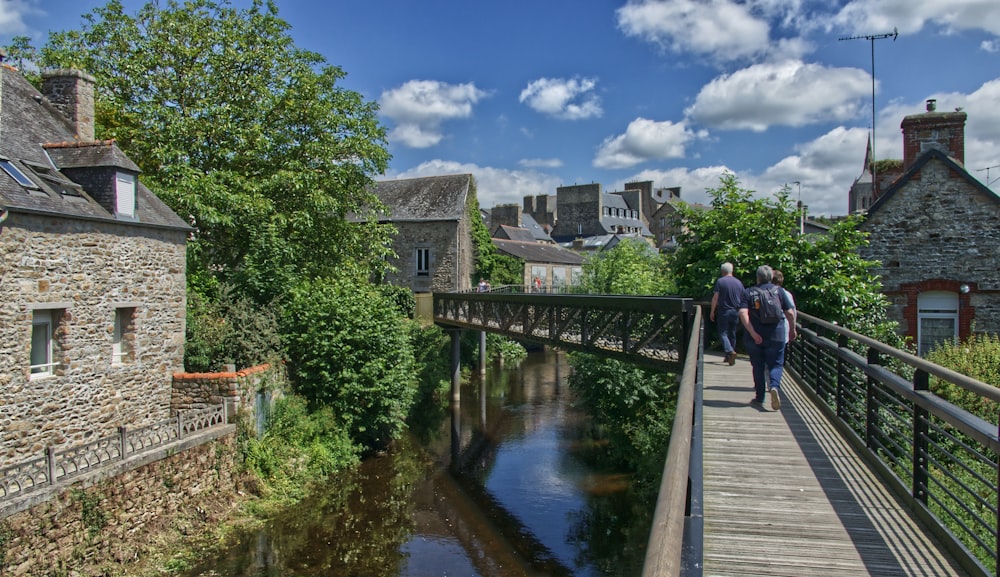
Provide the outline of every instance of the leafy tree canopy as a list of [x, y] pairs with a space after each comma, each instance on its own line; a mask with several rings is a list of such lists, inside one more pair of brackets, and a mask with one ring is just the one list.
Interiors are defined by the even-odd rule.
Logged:
[[142, 168], [144, 182], [197, 229], [189, 254], [189, 270], [208, 271], [214, 279], [230, 282], [263, 303], [293, 287], [299, 279], [328, 275], [347, 267], [377, 274], [385, 265], [389, 228], [348, 222], [349, 215], [370, 216], [380, 205], [370, 191], [373, 174], [383, 173], [388, 161], [384, 128], [377, 122], [376, 105], [336, 84], [346, 74], [315, 53], [296, 48], [273, 0], [256, 0], [245, 10], [232, 9], [225, 0], [149, 1], [134, 15], [125, 14], [121, 1], [113, 0], [84, 16], [83, 29], [52, 34], [41, 52], [41, 66], [83, 69], [98, 78], [96, 117], [98, 137], [115, 139]]
[[798, 215], [787, 188], [770, 199], [753, 198], [753, 191], [742, 188], [736, 176], [728, 172], [720, 177], [720, 187], [707, 191], [712, 198], [710, 210], [682, 204], [678, 213], [682, 227], [677, 239], [678, 247], [671, 260], [680, 295], [696, 298], [709, 298], [721, 264], [728, 261], [734, 264], [734, 274], [746, 284], [754, 284], [756, 269], [765, 264], [781, 270], [785, 277], [784, 286], [794, 294], [798, 308], [809, 314], [849, 326], [867, 334], [882, 333], [886, 326], [885, 298], [880, 292], [880, 281], [869, 271], [874, 264], [861, 258], [856, 250], [867, 243], [866, 235], [857, 229], [858, 219], [853, 217], [834, 223], [826, 235], [798, 235]]
[[675, 287], [666, 266], [666, 262], [657, 250], [641, 239], [625, 238], [611, 249], [598, 252], [588, 256], [582, 269], [581, 287], [585, 292], [599, 294], [666, 295], [675, 293]]

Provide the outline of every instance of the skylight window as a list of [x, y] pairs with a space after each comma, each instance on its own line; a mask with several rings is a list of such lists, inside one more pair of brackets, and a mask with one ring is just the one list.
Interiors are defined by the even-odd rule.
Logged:
[[37, 176], [41, 179], [53, 190], [64, 196], [82, 196], [82, 188], [77, 184], [67, 179], [63, 175], [51, 168], [43, 165], [25, 162], [25, 165]]
[[0, 165], [6, 173], [22, 186], [30, 188], [37, 188], [37, 185], [32, 181], [19, 169], [10, 160], [4, 159], [0, 159]]

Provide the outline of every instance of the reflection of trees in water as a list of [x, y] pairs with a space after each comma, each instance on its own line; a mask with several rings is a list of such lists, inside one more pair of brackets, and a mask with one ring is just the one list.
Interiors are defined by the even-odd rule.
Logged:
[[586, 507], [573, 515], [569, 522], [568, 540], [577, 548], [576, 565], [594, 565], [602, 574], [617, 577], [630, 577], [642, 575], [645, 553], [652, 521], [651, 515], [655, 502], [655, 495], [649, 501], [649, 496], [637, 495], [634, 489], [627, 490], [588, 496]]
[[[398, 574], [406, 558], [401, 549], [414, 532], [414, 486], [426, 477], [428, 464], [420, 460], [420, 450], [402, 450], [389, 457], [371, 459], [354, 472], [338, 475], [306, 500], [277, 515], [265, 528], [230, 550], [227, 561], [212, 564], [217, 573], [233, 577], [267, 577], [293, 574], [299, 577], [381, 577]], [[188, 575], [203, 575], [203, 569]]]

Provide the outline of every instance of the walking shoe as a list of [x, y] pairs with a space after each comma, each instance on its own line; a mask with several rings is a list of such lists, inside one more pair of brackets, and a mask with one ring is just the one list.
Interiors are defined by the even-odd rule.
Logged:
[[762, 407], [763, 403], [763, 400], [759, 399], [755, 398], [751, 399], [750, 404], [753, 406]]
[[734, 350], [727, 355], [727, 361], [730, 366], [734, 366], [737, 356], [737, 354]]
[[771, 405], [772, 409], [776, 411], [780, 410], [781, 404], [777, 389], [772, 388], [770, 389]]

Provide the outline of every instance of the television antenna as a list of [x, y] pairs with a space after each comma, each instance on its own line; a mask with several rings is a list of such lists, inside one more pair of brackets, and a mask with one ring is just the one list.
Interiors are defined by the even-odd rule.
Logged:
[[878, 184], [876, 169], [875, 138], [876, 131], [875, 122], [876, 111], [875, 108], [875, 50], [874, 48], [876, 40], [891, 38], [895, 41], [898, 36], [898, 30], [895, 26], [892, 33], [848, 36], [839, 38], [839, 41], [860, 39], [869, 40], [871, 44], [872, 96], [872, 141], [871, 145], [872, 157], [872, 164], [873, 196], [877, 194]]
[[998, 177], [991, 182], [989, 178], [989, 172], [991, 169], [1000, 168], [1000, 165], [996, 165], [988, 167], [982, 169], [978, 169], [977, 172], [981, 172], [986, 171], [986, 187], [990, 187], [993, 181], [994, 183], [996, 180], [1000, 180], [1000, 177]]

